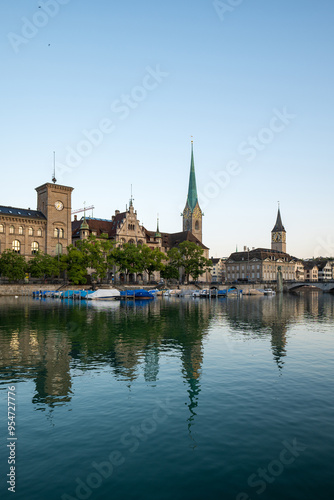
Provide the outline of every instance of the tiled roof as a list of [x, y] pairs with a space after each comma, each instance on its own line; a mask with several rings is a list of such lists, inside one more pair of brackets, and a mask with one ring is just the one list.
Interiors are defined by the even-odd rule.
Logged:
[[[116, 215], [114, 220], [101, 219], [97, 219], [86, 217], [86, 221], [89, 227], [89, 231], [95, 231], [99, 237], [103, 233], [108, 235], [109, 238], [113, 238], [116, 234], [117, 229], [123, 221], [127, 213], [123, 212]], [[82, 218], [81, 220], [76, 220], [72, 222], [72, 233], [74, 237], [79, 236], [80, 232], [80, 227], [82, 222]]]
[[0, 215], [13, 215], [21, 217], [34, 218], [43, 220], [47, 220], [45, 216], [42, 212], [34, 210], [18, 208], [9, 206], [0, 206]]
[[250, 260], [255, 259], [262, 261], [269, 258], [274, 258], [274, 260], [283, 259], [289, 261], [298, 260], [286, 253], [270, 249], [258, 248], [253, 250], [241, 252], [234, 252], [229, 256], [228, 261], [238, 262], [242, 261], [246, 261]]

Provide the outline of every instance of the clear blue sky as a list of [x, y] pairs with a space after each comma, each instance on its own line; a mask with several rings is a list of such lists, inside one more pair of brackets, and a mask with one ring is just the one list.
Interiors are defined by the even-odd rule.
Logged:
[[[275, 222], [278, 199], [287, 233], [287, 252], [302, 257], [334, 254], [333, 199], [333, 103], [334, 3], [330, 0], [253, 0], [216, 2], [172, 0], [168, 2], [130, 0], [126, 2], [74, 0], [4, 0], [1, 4], [0, 32], [1, 42], [1, 100], [2, 146], [0, 150], [2, 171], [0, 204], [36, 208], [35, 188], [52, 178], [52, 151], [56, 151], [59, 182], [74, 187], [72, 208], [81, 208], [84, 202], [95, 205], [94, 217], [109, 218], [116, 209], [123, 210], [128, 202], [131, 184], [139, 219], [150, 229], [155, 229], [158, 212], [161, 231], [174, 232], [181, 230], [181, 213], [186, 200], [190, 161], [190, 140], [193, 135], [197, 184], [204, 213], [203, 238], [213, 256], [228, 256], [238, 246], [270, 247], [270, 230]], [[92, 136], [89, 132], [101, 126], [105, 132]], [[81, 150], [75, 161], [68, 151]], [[87, 144], [87, 134], [96, 145]]]

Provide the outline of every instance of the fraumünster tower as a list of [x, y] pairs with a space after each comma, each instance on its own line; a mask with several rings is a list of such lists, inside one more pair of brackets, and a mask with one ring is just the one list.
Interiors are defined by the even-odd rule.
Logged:
[[191, 160], [189, 181], [188, 194], [186, 204], [184, 210], [182, 214], [183, 218], [183, 231], [189, 231], [202, 243], [202, 220], [203, 214], [200, 208], [198, 200], [196, 182], [194, 162], [193, 145], [193, 141], [191, 141]]

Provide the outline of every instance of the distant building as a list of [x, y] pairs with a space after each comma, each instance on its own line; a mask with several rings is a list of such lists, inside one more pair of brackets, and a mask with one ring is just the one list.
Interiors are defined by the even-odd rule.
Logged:
[[304, 277], [305, 281], [309, 282], [318, 281], [318, 268], [314, 260], [311, 261], [304, 261]]
[[294, 280], [296, 277], [296, 265], [297, 259], [286, 253], [286, 232], [281, 219], [280, 209], [278, 208], [276, 223], [271, 233], [271, 249], [259, 248], [255, 248], [251, 250], [245, 247], [243, 252], [235, 252], [230, 255], [226, 262], [226, 281], [276, 281], [278, 269], [280, 266], [284, 280]]
[[305, 277], [304, 275], [305, 273], [304, 268], [304, 264], [302, 260], [297, 260], [295, 264], [295, 279], [298, 281], [304, 281]]
[[211, 279], [212, 283], [221, 283], [225, 282], [226, 270], [225, 263], [226, 259], [218, 258], [211, 258], [212, 264], [211, 275]]
[[257, 248], [252, 250], [232, 253], [226, 262], [226, 281], [233, 281], [239, 280], [246, 281], [276, 281], [277, 277], [278, 267], [281, 267], [284, 280], [295, 280], [295, 267], [296, 259], [286, 253], [268, 249], [261, 248]]
[[317, 260], [316, 264], [318, 269], [318, 280], [321, 281], [325, 281], [332, 280], [333, 278], [333, 270], [332, 261], [326, 260]]

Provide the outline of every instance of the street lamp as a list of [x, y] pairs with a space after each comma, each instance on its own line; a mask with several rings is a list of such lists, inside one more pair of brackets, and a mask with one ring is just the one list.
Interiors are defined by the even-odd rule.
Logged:
[[60, 241], [59, 242], [60, 235], [60, 230], [58, 227], [57, 229], [58, 242], [57, 249], [58, 265], [58, 271], [59, 269], [59, 259]]

